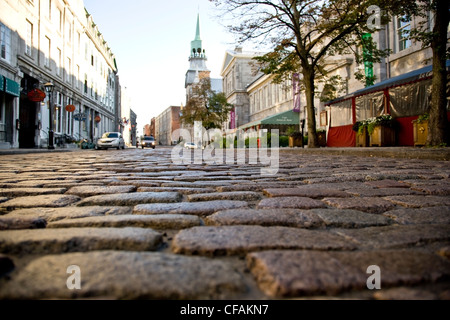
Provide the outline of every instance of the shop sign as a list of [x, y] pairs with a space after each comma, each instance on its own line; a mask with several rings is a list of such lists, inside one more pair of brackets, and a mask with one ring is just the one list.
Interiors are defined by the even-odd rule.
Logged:
[[67, 112], [71, 113], [75, 111], [76, 109], [77, 108], [73, 105], [67, 105], [65, 109]]
[[46, 94], [42, 91], [36, 88], [36, 89], [31, 90], [27, 95], [29, 100], [33, 102], [42, 102], [46, 98]]
[[87, 119], [87, 118], [86, 114], [79, 113], [74, 115], [74, 119], [77, 121], [86, 121]]

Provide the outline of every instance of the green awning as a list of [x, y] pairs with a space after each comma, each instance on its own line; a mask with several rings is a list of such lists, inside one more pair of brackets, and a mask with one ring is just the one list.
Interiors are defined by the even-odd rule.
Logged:
[[295, 112], [291, 110], [286, 112], [275, 115], [267, 118], [261, 121], [261, 124], [272, 125], [292, 125], [299, 124], [299, 113]]
[[4, 91], [4, 78], [1, 74], [0, 77], [0, 91]]
[[238, 129], [244, 129], [249, 128], [260, 125], [298, 125], [300, 122], [299, 113], [298, 113], [291, 110], [286, 112], [285, 112], [274, 115], [261, 120], [256, 121], [249, 123], [245, 124]]
[[4, 91], [7, 93], [17, 97], [21, 96], [20, 95], [20, 85], [16, 82], [10, 79], [6, 78], [5, 77], [6, 82]]

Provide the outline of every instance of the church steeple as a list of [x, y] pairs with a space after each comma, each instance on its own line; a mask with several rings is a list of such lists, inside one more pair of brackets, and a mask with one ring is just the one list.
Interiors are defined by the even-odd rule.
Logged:
[[200, 34], [200, 18], [198, 13], [197, 20], [196, 33], [195, 38], [191, 43], [191, 58], [198, 58], [196, 57], [204, 58], [206, 57], [205, 52], [205, 51], [202, 46], [202, 42]]
[[207, 59], [205, 51], [203, 48], [200, 32], [200, 17], [198, 13], [197, 18], [196, 32], [195, 39], [191, 43], [191, 50], [189, 58], [190, 66], [186, 74], [186, 81], [185, 86], [187, 88], [193, 84], [198, 83], [201, 77], [209, 76], [210, 72], [207, 67], [206, 64]]

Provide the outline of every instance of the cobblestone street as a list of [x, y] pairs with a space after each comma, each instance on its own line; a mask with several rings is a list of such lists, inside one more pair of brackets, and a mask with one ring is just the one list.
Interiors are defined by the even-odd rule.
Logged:
[[[450, 167], [448, 161], [435, 159], [412, 159], [294, 150], [280, 150], [280, 168], [275, 176], [261, 176], [261, 165], [237, 164], [208, 165], [204, 164], [173, 164], [169, 147], [154, 150], [81, 151], [0, 155], [0, 299], [230, 299], [235, 300], [298, 299], [397, 299], [450, 300]], [[70, 266], [77, 266], [81, 272], [81, 289], [69, 289]], [[379, 266], [381, 290], [367, 288], [372, 272], [368, 271], [369, 266]]]

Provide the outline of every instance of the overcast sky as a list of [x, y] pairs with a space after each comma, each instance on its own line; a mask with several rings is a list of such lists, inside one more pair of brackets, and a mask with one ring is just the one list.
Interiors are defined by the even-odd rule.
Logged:
[[234, 37], [227, 33], [216, 17], [217, 12], [213, 4], [206, 0], [84, 0], [85, 7], [92, 16], [116, 58], [122, 87], [126, 87], [131, 96], [132, 110], [138, 115], [138, 129], [141, 134], [144, 125], [150, 123], [151, 118], [157, 116], [169, 106], [185, 104], [185, 75], [189, 66], [190, 42], [195, 39], [197, 13], [200, 13], [201, 38], [208, 58], [207, 65], [213, 78], [219, 78], [226, 50], [235, 48]]

